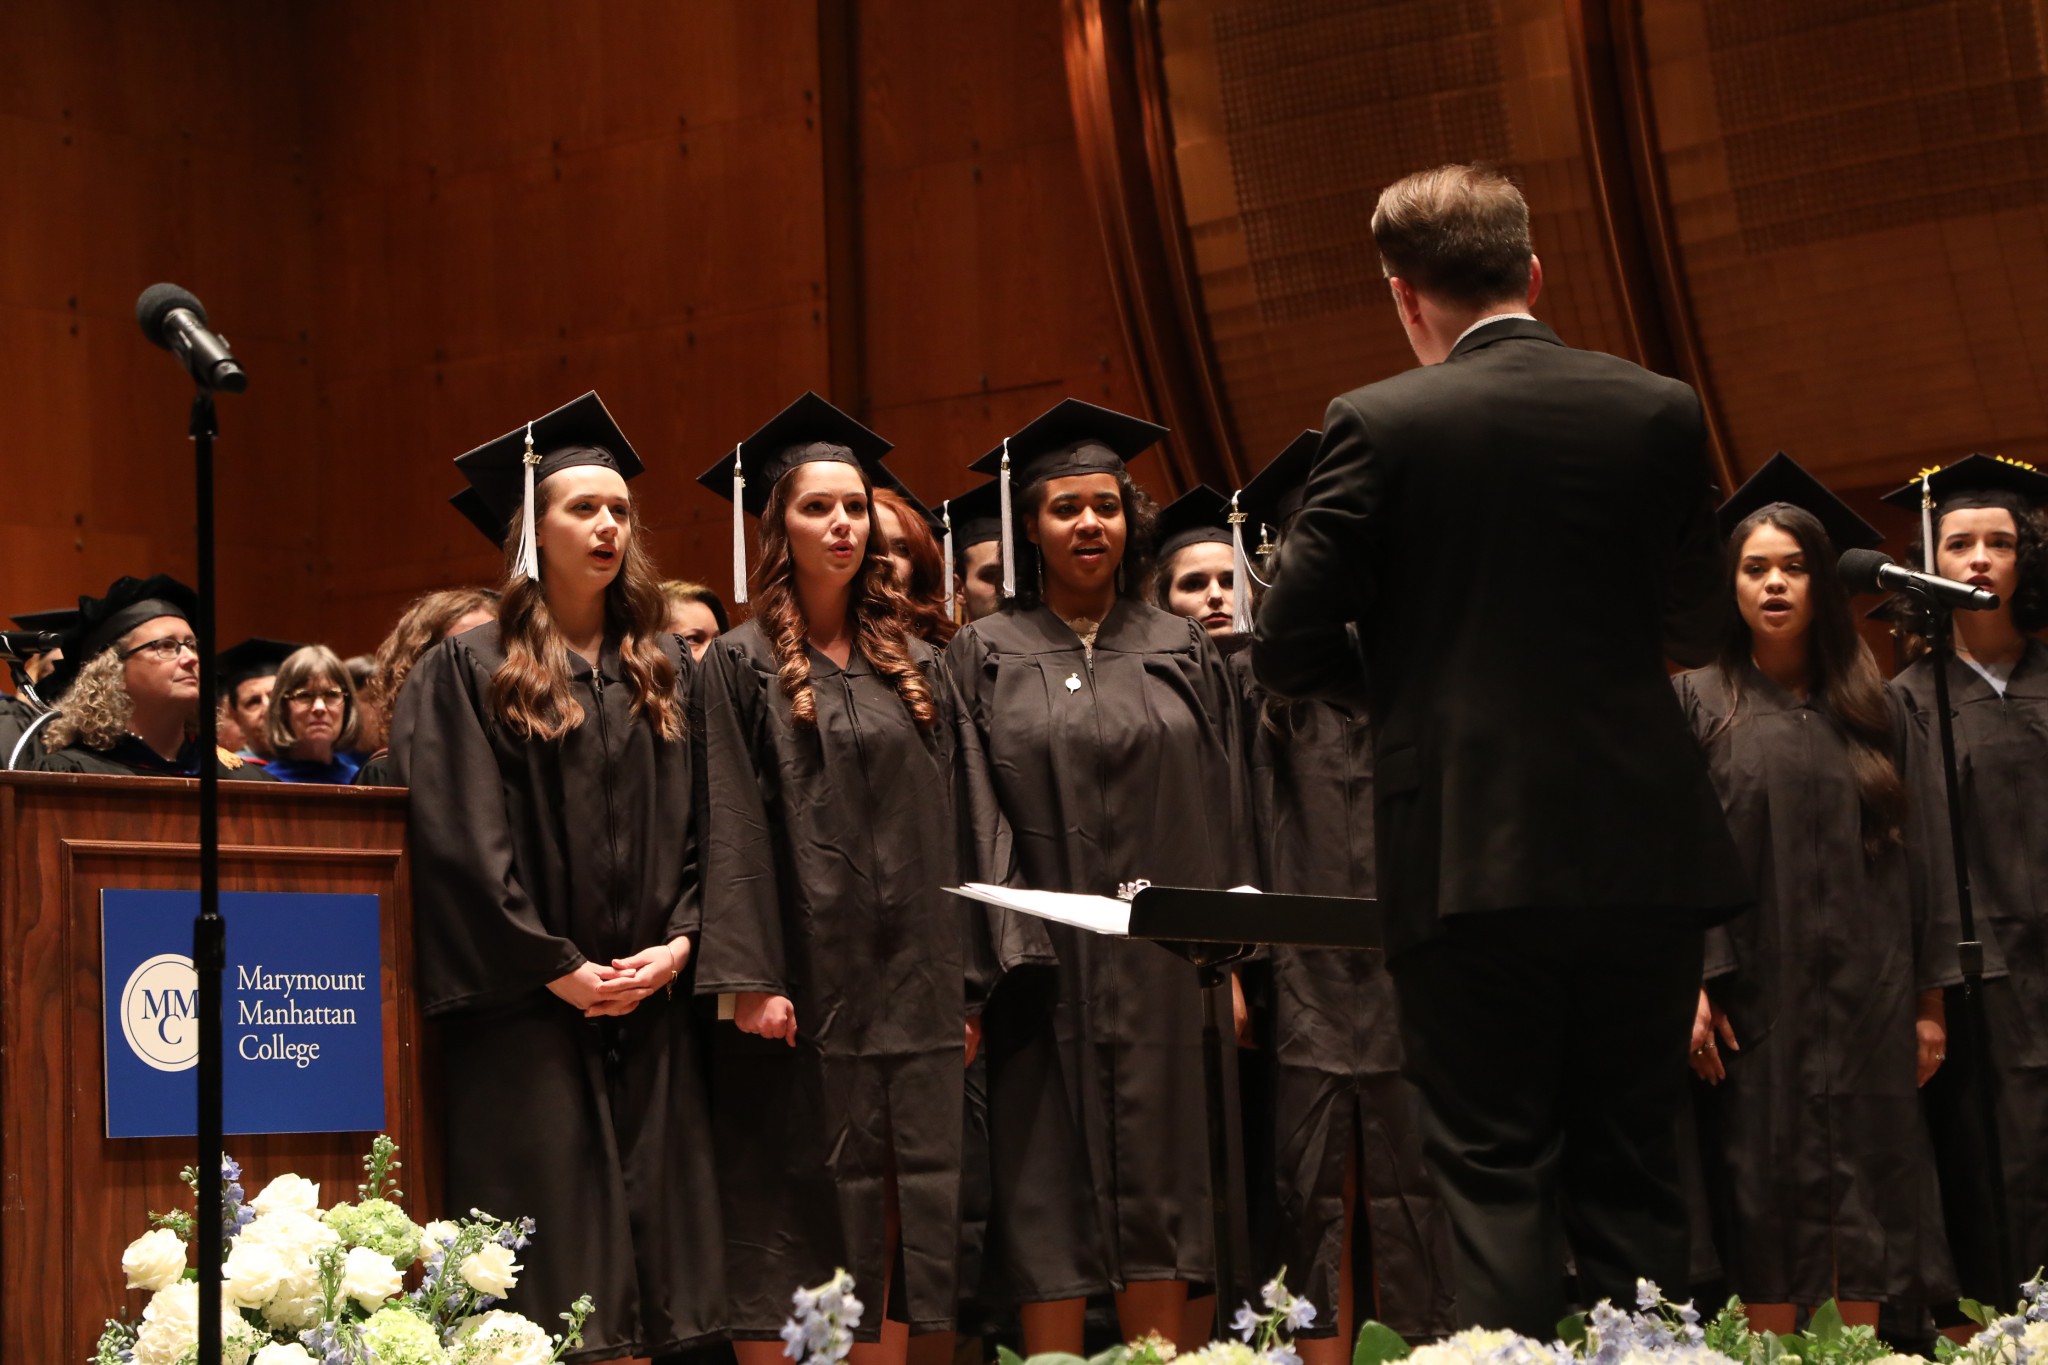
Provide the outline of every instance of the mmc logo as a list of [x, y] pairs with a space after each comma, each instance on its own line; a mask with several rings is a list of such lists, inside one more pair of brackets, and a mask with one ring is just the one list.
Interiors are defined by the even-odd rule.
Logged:
[[195, 1066], [198, 1058], [197, 975], [190, 957], [169, 952], [145, 959], [130, 976], [122, 992], [120, 1014], [124, 1037], [137, 1058], [157, 1071], [178, 1072]]

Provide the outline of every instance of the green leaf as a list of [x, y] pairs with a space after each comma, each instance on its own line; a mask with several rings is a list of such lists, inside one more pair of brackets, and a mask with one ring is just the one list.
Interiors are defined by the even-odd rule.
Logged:
[[1945, 1365], [1963, 1355], [1963, 1348], [1947, 1336], [1937, 1333], [1935, 1341], [1935, 1360], [1941, 1365]]
[[1397, 1333], [1377, 1321], [1369, 1320], [1360, 1327], [1354, 1349], [1352, 1365], [1383, 1365], [1408, 1358], [1412, 1347]]
[[1564, 1344], [1576, 1350], [1587, 1342], [1588, 1335], [1586, 1326], [1588, 1318], [1584, 1313], [1575, 1313], [1560, 1320], [1556, 1325], [1556, 1337]]
[[1990, 1327], [1997, 1314], [1981, 1302], [1968, 1298], [1964, 1298], [1959, 1301], [1958, 1306], [1963, 1315], [1984, 1329]]
[[1051, 1352], [1029, 1356], [1022, 1365], [1088, 1365], [1087, 1361], [1077, 1355], [1059, 1352]]
[[1003, 1345], [997, 1345], [997, 1365], [1023, 1365], [1023, 1358], [1008, 1347]]
[[1087, 1365], [1116, 1365], [1129, 1359], [1131, 1352], [1127, 1346], [1116, 1345], [1088, 1359]]
[[1845, 1325], [1834, 1300], [1830, 1298], [1813, 1311], [1806, 1330], [1803, 1335], [1818, 1343], [1829, 1345], [1839, 1342], [1845, 1330]]
[[1753, 1357], [1758, 1365], [1780, 1365], [1789, 1356], [1782, 1341], [1776, 1333], [1764, 1332], [1759, 1335], [1759, 1348]]

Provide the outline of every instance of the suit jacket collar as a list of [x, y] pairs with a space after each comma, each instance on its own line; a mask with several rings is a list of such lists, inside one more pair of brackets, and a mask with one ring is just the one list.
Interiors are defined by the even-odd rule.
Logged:
[[1447, 361], [1454, 360], [1472, 352], [1507, 340], [1535, 340], [1558, 346], [1563, 346], [1561, 339], [1545, 324], [1537, 320], [1509, 318], [1498, 322], [1490, 322], [1465, 336], [1453, 349], [1447, 357]]

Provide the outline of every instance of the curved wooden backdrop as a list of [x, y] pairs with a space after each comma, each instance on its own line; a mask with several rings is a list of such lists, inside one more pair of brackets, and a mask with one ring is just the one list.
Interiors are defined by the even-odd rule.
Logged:
[[1408, 171], [1453, 160], [1505, 164], [1526, 187], [1548, 288], [1537, 310], [1573, 344], [1611, 351], [1690, 380], [1705, 399], [1724, 479], [1737, 479], [1782, 447], [1867, 506], [1868, 493], [1972, 449], [2048, 458], [2048, 15], [2036, 0], [1395, 0], [1065, 0], [1066, 41], [1085, 162], [1147, 164], [1088, 181], [1111, 255], [1137, 371], [1157, 409], [1213, 422], [1209, 433], [1181, 432], [1200, 475], [1225, 484], [1319, 419], [1329, 396], [1412, 364], [1380, 281], [1368, 221], [1379, 188]]

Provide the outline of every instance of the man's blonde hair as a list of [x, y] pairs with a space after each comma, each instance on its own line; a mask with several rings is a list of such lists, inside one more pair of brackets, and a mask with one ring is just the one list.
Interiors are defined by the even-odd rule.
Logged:
[[1385, 276], [1401, 278], [1420, 292], [1449, 303], [1475, 308], [1526, 298], [1533, 254], [1527, 203], [1507, 175], [1486, 165], [1447, 165], [1408, 176], [1383, 189], [1370, 222]]

